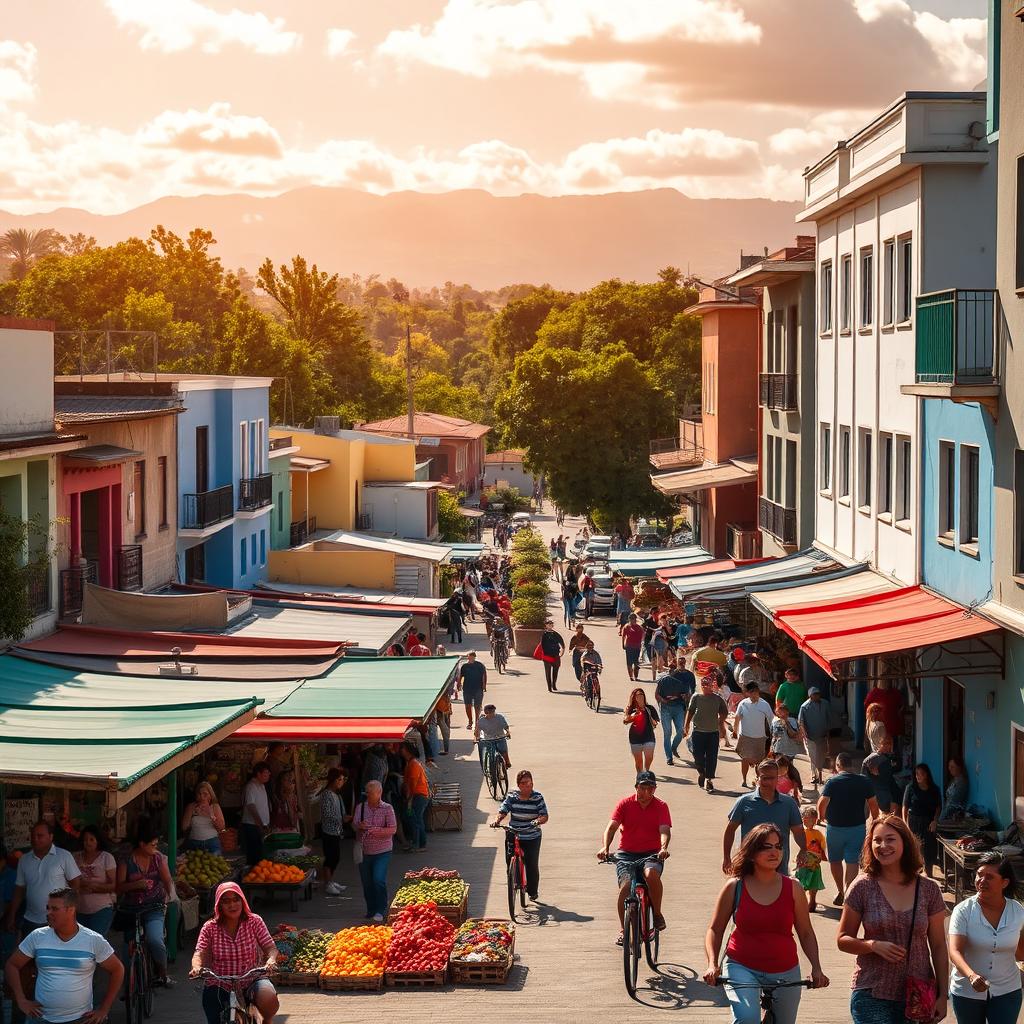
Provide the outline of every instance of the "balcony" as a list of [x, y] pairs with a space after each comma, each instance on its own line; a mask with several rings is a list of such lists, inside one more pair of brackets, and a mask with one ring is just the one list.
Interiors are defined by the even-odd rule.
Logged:
[[784, 545], [796, 546], [797, 541], [797, 516], [796, 509], [782, 506], [764, 497], [759, 497], [759, 526], [762, 531], [770, 535]]
[[760, 374], [759, 383], [759, 404], [763, 407], [778, 410], [797, 410], [797, 375], [789, 373], [768, 372]]
[[59, 575], [59, 614], [62, 619], [76, 617], [82, 612], [84, 589], [86, 583], [96, 583], [98, 567], [96, 561], [89, 561], [82, 565], [60, 570]]
[[48, 564], [42, 572], [26, 570], [25, 585], [29, 607], [35, 616], [45, 615], [50, 609], [50, 568]]
[[239, 511], [254, 511], [270, 505], [272, 501], [272, 475], [268, 473], [250, 478], [241, 478], [239, 482]]
[[680, 419], [678, 436], [655, 439], [649, 442], [649, 461], [656, 471], [676, 470], [700, 465], [704, 462], [703, 428], [702, 420], [698, 419]]
[[289, 541], [290, 547], [296, 547], [305, 544], [308, 540], [317, 531], [317, 521], [315, 515], [307, 520], [299, 520], [290, 524], [290, 537]]
[[234, 515], [232, 486], [228, 484], [218, 488], [202, 492], [184, 494], [181, 529], [202, 531], [230, 520]]
[[117, 589], [124, 591], [141, 591], [143, 586], [143, 553], [141, 545], [122, 545], [117, 552]]
[[726, 538], [727, 556], [736, 561], [742, 561], [761, 558], [761, 534], [759, 529], [751, 525], [730, 523], [726, 527]]

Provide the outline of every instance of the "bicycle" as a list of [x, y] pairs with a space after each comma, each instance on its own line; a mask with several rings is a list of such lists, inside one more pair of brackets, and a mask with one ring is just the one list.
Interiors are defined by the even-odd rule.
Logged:
[[500, 801], [508, 793], [508, 776], [504, 758], [500, 756], [496, 748], [497, 740], [489, 739], [482, 739], [478, 741], [482, 750], [482, 771], [492, 798]]
[[513, 848], [507, 871], [507, 894], [509, 915], [512, 921], [516, 922], [516, 895], [518, 892], [520, 907], [525, 910], [527, 902], [527, 891], [525, 856], [520, 843], [518, 835], [510, 826], [502, 824], [492, 824], [491, 828], [502, 828], [513, 841]]
[[652, 970], [657, 971], [661, 935], [654, 925], [654, 913], [646, 880], [643, 871], [649, 858], [634, 860], [622, 858], [615, 854], [609, 854], [603, 863], [613, 863], [620, 860], [629, 865], [631, 873], [630, 890], [623, 902], [623, 965], [626, 990], [631, 998], [636, 998], [636, 986], [640, 962], [640, 947], [642, 942], [647, 963]]
[[588, 706], [597, 713], [600, 709], [601, 701], [600, 672], [597, 668], [585, 664], [581, 684], [581, 691]]
[[503, 625], [497, 629], [493, 627], [490, 636], [490, 648], [492, 660], [496, 670], [500, 675], [504, 672], [508, 662], [510, 651], [508, 632]]
[[155, 906], [130, 907], [121, 905], [117, 909], [118, 913], [132, 917], [133, 923], [130, 929], [125, 929], [126, 940], [124, 998], [127, 1024], [138, 1024], [152, 1015], [154, 998], [153, 965], [146, 941], [142, 919], [144, 914], [157, 908]]
[[249, 1002], [247, 993], [252, 984], [268, 976], [270, 972], [264, 964], [237, 976], [226, 975], [221, 977], [208, 968], [202, 968], [196, 977], [200, 979], [208, 978], [230, 984], [228, 1003], [222, 1007], [220, 1020], [221, 1024], [261, 1024], [262, 1016], [254, 1004]]
[[762, 1024], [775, 1024], [776, 1018], [774, 1007], [774, 994], [779, 988], [798, 987], [812, 988], [812, 981], [805, 979], [799, 981], [757, 984], [734, 981], [726, 976], [719, 976], [716, 981], [716, 985], [728, 984], [737, 989], [745, 988], [749, 989], [756, 988], [760, 990], [760, 1002], [763, 1013]]

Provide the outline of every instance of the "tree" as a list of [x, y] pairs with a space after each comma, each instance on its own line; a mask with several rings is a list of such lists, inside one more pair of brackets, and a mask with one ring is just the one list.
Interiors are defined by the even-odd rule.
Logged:
[[0, 505], [0, 638], [7, 642], [17, 642], [24, 636], [36, 615], [36, 610], [30, 597], [30, 592], [44, 585], [53, 553], [48, 526], [42, 521], [34, 518], [26, 522], [18, 515], [13, 514]]
[[553, 310], [564, 309], [574, 299], [571, 294], [544, 286], [511, 301], [495, 316], [489, 327], [490, 345], [493, 353], [499, 358], [511, 362], [520, 354], [528, 350], [536, 343], [538, 331]]
[[438, 503], [437, 507], [438, 525], [441, 541], [448, 543], [454, 543], [467, 540], [469, 533], [469, 520], [462, 514], [458, 499], [452, 492], [444, 490], [438, 490]]
[[60, 236], [52, 229], [29, 230], [22, 228], [11, 228], [0, 235], [0, 255], [10, 259], [10, 277], [15, 280], [21, 280], [37, 260], [57, 250]]

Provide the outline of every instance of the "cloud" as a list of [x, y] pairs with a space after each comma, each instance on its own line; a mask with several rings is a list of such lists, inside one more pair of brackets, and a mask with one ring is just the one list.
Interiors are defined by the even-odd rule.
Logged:
[[356, 35], [352, 30], [346, 29], [330, 28], [327, 33], [326, 52], [329, 57], [335, 57], [340, 56], [347, 52]]
[[235, 8], [222, 13], [194, 0], [104, 0], [120, 26], [141, 31], [140, 44], [143, 49], [171, 53], [197, 48], [206, 53], [217, 54], [229, 46], [236, 45], [262, 55], [278, 55], [290, 52], [300, 45], [301, 37], [297, 32], [286, 30], [284, 19], [277, 17], [272, 19], [260, 12], [244, 12]]
[[9, 103], [31, 100], [35, 94], [35, 70], [37, 54], [36, 47], [30, 43], [21, 43], [11, 40], [0, 40], [0, 108]]
[[769, 136], [767, 141], [770, 151], [782, 159], [799, 157], [816, 158], [832, 150], [838, 142], [849, 138], [858, 130], [870, 122], [878, 110], [835, 110], [813, 116], [803, 124], [782, 129]]
[[240, 155], [278, 157], [284, 152], [280, 136], [263, 118], [232, 114], [229, 103], [214, 103], [205, 111], [164, 111], [138, 133], [139, 141], [145, 145], [175, 149], [187, 152], [216, 152]]

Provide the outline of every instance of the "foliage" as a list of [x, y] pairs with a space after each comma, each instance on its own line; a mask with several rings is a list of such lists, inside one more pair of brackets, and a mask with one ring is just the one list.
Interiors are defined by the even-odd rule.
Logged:
[[518, 529], [512, 538], [512, 548], [514, 555], [524, 554], [531, 551], [542, 553], [546, 559], [548, 555], [548, 548], [538, 531], [531, 526]]
[[21, 280], [36, 260], [57, 250], [59, 239], [58, 234], [51, 229], [31, 230], [23, 228], [11, 228], [0, 235], [0, 256], [9, 260], [9, 273], [12, 280]]
[[491, 350], [495, 356], [510, 363], [517, 357], [535, 344], [539, 330], [553, 310], [560, 310], [566, 307], [573, 298], [571, 294], [543, 286], [509, 302], [492, 320], [488, 331]]
[[470, 524], [467, 518], [462, 514], [458, 498], [452, 492], [444, 490], [437, 490], [438, 501], [437, 505], [438, 525], [442, 541], [449, 543], [465, 541], [469, 534]]
[[29, 588], [44, 585], [52, 554], [48, 528], [43, 521], [34, 518], [27, 521], [9, 512], [0, 504], [0, 638], [8, 642], [19, 642], [32, 623], [36, 614], [29, 597]]
[[515, 592], [516, 598], [534, 600], [538, 599], [544, 601], [549, 593], [548, 587], [544, 584], [540, 583], [524, 583], [517, 588]]
[[511, 574], [511, 579], [514, 589], [527, 585], [546, 585], [550, 569], [533, 562], [528, 562], [521, 565], [516, 565]]
[[[522, 495], [515, 486], [498, 487], [488, 490], [487, 495], [490, 504], [503, 504], [505, 513], [511, 515], [520, 511], [529, 511], [532, 503], [530, 497]], [[516, 533], [517, 537], [528, 531], [521, 530]]]
[[513, 618], [519, 626], [530, 629], [539, 629], [543, 627], [548, 616], [546, 603], [543, 598], [517, 598], [513, 599], [511, 609]]

